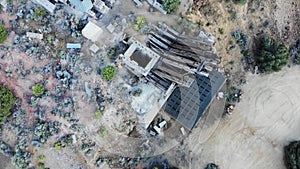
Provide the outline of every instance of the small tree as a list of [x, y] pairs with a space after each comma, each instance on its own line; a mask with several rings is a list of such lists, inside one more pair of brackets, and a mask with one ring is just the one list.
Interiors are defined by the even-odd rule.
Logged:
[[13, 94], [11, 90], [6, 86], [0, 86], [0, 127], [12, 113], [10, 111], [12, 107], [16, 100], [16, 99]]
[[180, 3], [180, 1], [178, 0], [164, 0], [162, 6], [163, 4], [163, 6], [169, 15], [170, 14], [174, 13], [178, 10]]
[[136, 24], [135, 22], [134, 28], [135, 30], [139, 30], [143, 28], [146, 24], [147, 22], [146, 23], [146, 18], [143, 16], [138, 16], [136, 19]]
[[115, 68], [112, 66], [106, 66], [103, 70], [102, 75], [104, 79], [108, 80], [112, 80], [115, 74]]
[[258, 51], [256, 58], [256, 61], [259, 67], [263, 72], [270, 73], [279, 71], [288, 63], [289, 55], [288, 49], [284, 44], [280, 44], [276, 42], [273, 41], [273, 40], [266, 36], [265, 36], [260, 39]]
[[42, 96], [44, 94], [45, 90], [44, 86], [41, 84], [37, 84], [33, 86], [32, 89], [33, 94], [38, 97]]
[[1, 22], [0, 24], [0, 43], [2, 43], [6, 40], [7, 36], [7, 31], [3, 24]]

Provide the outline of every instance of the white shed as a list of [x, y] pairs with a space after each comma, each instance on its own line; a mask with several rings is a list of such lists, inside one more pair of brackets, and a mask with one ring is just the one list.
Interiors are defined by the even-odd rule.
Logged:
[[92, 41], [92, 42], [96, 42], [99, 38], [101, 35], [103, 31], [100, 27], [93, 22], [91, 21], [89, 21], [87, 25], [83, 28], [82, 32], [83, 36]]

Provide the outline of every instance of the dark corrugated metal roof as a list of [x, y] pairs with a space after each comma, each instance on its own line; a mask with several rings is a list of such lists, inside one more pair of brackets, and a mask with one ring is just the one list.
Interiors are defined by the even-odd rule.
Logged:
[[210, 72], [209, 77], [199, 75], [195, 75], [195, 80], [193, 84], [189, 88], [185, 87], [180, 87], [176, 88], [165, 104], [164, 109], [165, 111], [177, 120], [182, 124], [189, 129], [192, 129], [197, 123], [205, 111], [212, 101], [216, 94], [220, 89], [223, 85], [226, 79], [222, 74], [214, 70]]

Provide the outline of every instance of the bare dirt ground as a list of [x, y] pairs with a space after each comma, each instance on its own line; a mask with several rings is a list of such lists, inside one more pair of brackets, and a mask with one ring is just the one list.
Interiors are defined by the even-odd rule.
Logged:
[[284, 39], [284, 41], [288, 42], [292, 40], [298, 40], [293, 38], [300, 38], [296, 36], [298, 35], [299, 37], [300, 29], [300, 19], [299, 21], [300, 13], [300, 1], [288, 0], [276, 0], [275, 3], [275, 9], [273, 13], [275, 20], [276, 26], [279, 33], [280, 37]]
[[189, 168], [203, 168], [208, 162], [214, 162], [222, 168], [241, 169], [265, 168], [280, 169], [285, 168], [283, 160], [283, 148], [291, 141], [300, 139], [299, 130], [300, 132], [300, 115], [299, 111], [300, 103], [298, 102], [300, 95], [300, 89], [298, 86], [300, 79], [298, 75], [300, 72], [300, 67], [295, 67], [270, 75], [258, 75], [260, 76], [250, 75], [247, 76], [249, 83], [243, 87], [246, 95], [238, 106], [233, 115], [228, 118], [223, 120], [210, 138], [203, 144], [199, 143], [198, 136], [199, 129], [195, 129], [188, 139], [187, 144], [191, 151], [190, 156], [190, 163]]

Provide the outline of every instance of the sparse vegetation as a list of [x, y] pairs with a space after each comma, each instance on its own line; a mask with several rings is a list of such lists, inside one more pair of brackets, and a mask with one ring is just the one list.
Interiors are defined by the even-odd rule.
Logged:
[[294, 49], [293, 48], [291, 52], [292, 54], [293, 56], [294, 54], [294, 58], [293, 62], [294, 64], [298, 64], [299, 66], [300, 62], [300, 40], [299, 40], [296, 45]]
[[143, 16], [138, 16], [136, 19], [136, 21], [134, 25], [134, 29], [136, 30], [140, 30], [145, 26], [147, 22], [145, 17]]
[[35, 96], [39, 97], [43, 95], [45, 91], [45, 89], [43, 85], [41, 84], [37, 84], [32, 87], [32, 92]]
[[101, 118], [103, 115], [103, 111], [102, 111], [98, 109], [98, 111], [97, 109], [94, 113], [94, 117], [97, 119]]
[[237, 19], [237, 14], [236, 10], [232, 7], [230, 9], [229, 7], [228, 13], [230, 14], [230, 18], [232, 21], [236, 21]]
[[72, 145], [73, 141], [72, 134], [68, 134], [66, 135], [65, 135], [58, 139], [58, 140], [54, 145], [54, 146], [56, 150], [61, 150], [59, 149], [64, 148]]
[[103, 138], [107, 137], [109, 133], [107, 129], [103, 126], [101, 127], [100, 128], [98, 131], [99, 136]]
[[115, 72], [115, 68], [112, 66], [106, 66], [103, 70], [102, 75], [104, 79], [108, 80], [112, 80], [114, 78]]
[[17, 168], [22, 169], [27, 169], [29, 168], [30, 160], [29, 160], [32, 155], [28, 152], [23, 152], [20, 150], [16, 151], [16, 152], [12, 158], [12, 160], [13, 166], [14, 164]]
[[230, 88], [229, 93], [225, 95], [226, 99], [227, 102], [231, 103], [240, 102], [240, 97], [242, 93], [241, 89], [238, 88], [234, 86]]
[[44, 163], [40, 162], [39, 164], [38, 162], [38, 169], [44, 169], [45, 167]]
[[62, 146], [61, 147], [61, 142], [58, 142], [54, 144], [54, 148], [57, 150], [61, 150]]
[[232, 1], [236, 4], [245, 5], [247, 2], [247, 0], [234, 0]]
[[278, 43], [266, 36], [265, 36], [260, 39], [258, 51], [256, 58], [256, 61], [258, 65], [260, 70], [266, 73], [278, 72], [279, 71], [288, 63], [289, 55], [288, 49], [284, 44], [280, 44]]
[[35, 125], [33, 138], [31, 144], [37, 147], [42, 147], [47, 141], [53, 135], [58, 133], [60, 127], [60, 123], [56, 121], [45, 121], [37, 120]]
[[295, 63], [293, 64], [298, 64], [299, 66], [300, 62], [300, 56], [296, 56], [293, 62]]
[[293, 141], [295, 142], [291, 142], [288, 146], [285, 147], [285, 162], [287, 169], [299, 169], [300, 167], [300, 141]]
[[113, 47], [110, 47], [108, 50], [107, 54], [109, 57], [110, 58], [115, 59], [115, 58], [117, 51], [117, 46]]
[[206, 169], [220, 169], [217, 165], [213, 163], [209, 163], [205, 168]]
[[224, 28], [219, 28], [218, 30], [221, 35], [225, 34], [224, 33]]
[[212, 7], [211, 3], [206, 3], [208, 4], [202, 5], [199, 9], [199, 11], [205, 15], [206, 16], [212, 16], [216, 14], [216, 10]]
[[46, 157], [45, 155], [40, 155], [39, 158], [40, 161], [43, 162], [45, 161]]
[[138, 88], [138, 89], [132, 91], [131, 94], [136, 97], [139, 97], [142, 93], [142, 89]]
[[180, 3], [180, 1], [178, 0], [164, 0], [162, 6], [163, 4], [163, 6], [169, 15], [170, 14], [174, 13], [178, 10]]
[[43, 18], [47, 15], [47, 14], [44, 8], [40, 7], [39, 7], [35, 9], [34, 14], [34, 18], [38, 19]]
[[0, 44], [4, 42], [6, 40], [7, 36], [7, 31], [3, 24], [1, 22], [0, 24]]
[[232, 35], [236, 40], [236, 41], [239, 46], [241, 50], [241, 54], [243, 54], [245, 56], [249, 55], [248, 54], [249, 40], [249, 36], [245, 34], [238, 30], [235, 30]]
[[16, 100], [16, 99], [13, 94], [11, 90], [6, 86], [0, 86], [0, 126], [4, 123], [11, 114], [10, 110], [11, 110], [12, 107]]

